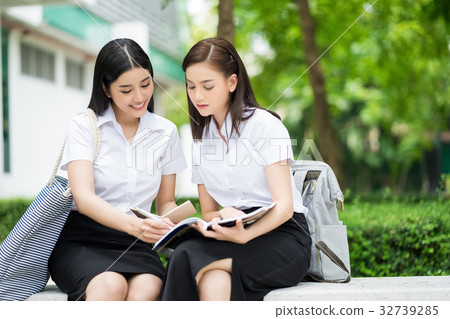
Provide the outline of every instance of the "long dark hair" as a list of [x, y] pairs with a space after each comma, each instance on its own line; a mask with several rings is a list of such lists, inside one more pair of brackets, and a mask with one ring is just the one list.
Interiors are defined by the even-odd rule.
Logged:
[[[101, 49], [97, 57], [94, 70], [93, 87], [90, 101], [88, 107], [94, 110], [97, 115], [102, 115], [109, 106], [110, 100], [106, 95], [103, 89], [103, 83], [108, 91], [112, 83], [123, 73], [130, 70], [135, 67], [140, 67], [149, 71], [153, 82], [153, 70], [152, 65], [148, 56], [136, 42], [127, 38], [123, 38], [110, 41]], [[154, 107], [153, 95], [148, 104], [147, 110], [153, 113]]]
[[[232, 44], [224, 38], [216, 37], [202, 40], [196, 43], [189, 51], [183, 61], [182, 66], [184, 73], [189, 66], [198, 63], [206, 62], [218, 70], [227, 78], [233, 74], [236, 74], [238, 80], [236, 89], [230, 93], [229, 104], [229, 111], [232, 121], [232, 128], [231, 135], [234, 131], [239, 135], [239, 124], [252, 116], [255, 109], [257, 108], [266, 110], [260, 106], [256, 100], [246, 69], [238, 53]], [[201, 140], [205, 128], [210, 122], [212, 116], [204, 117], [200, 115], [188, 96], [188, 106], [192, 133], [194, 140]], [[244, 118], [244, 112], [252, 108], [254, 111]], [[269, 112], [279, 119], [281, 118], [274, 112], [267, 110]]]

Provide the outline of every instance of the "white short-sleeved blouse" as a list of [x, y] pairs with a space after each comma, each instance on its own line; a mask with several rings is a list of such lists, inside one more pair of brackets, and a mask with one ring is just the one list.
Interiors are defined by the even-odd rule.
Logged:
[[[221, 130], [222, 135], [228, 140], [228, 153], [226, 144], [219, 135], [216, 123], [212, 121], [206, 128], [201, 141], [193, 144], [192, 153], [192, 183], [197, 184], [204, 184], [207, 191], [222, 207], [232, 206], [239, 209], [270, 205], [272, 199], [265, 175], [264, 167], [277, 162], [288, 159], [289, 165], [294, 163], [291, 141], [287, 130], [282, 122], [265, 110], [256, 109], [253, 115], [246, 121], [241, 122], [239, 128], [240, 136], [234, 133], [230, 136], [232, 125], [230, 113], [228, 114]], [[307, 214], [307, 209], [303, 205], [300, 192], [296, 189], [292, 174], [291, 179], [294, 212]]]
[[[120, 126], [115, 117], [113, 109], [110, 105], [103, 115], [98, 117], [98, 123], [101, 133], [101, 144], [98, 156], [94, 163], [95, 192], [100, 197], [123, 212], [135, 216], [128, 208], [138, 206], [149, 211], [158, 192], [161, 181], [161, 176], [177, 173], [187, 167], [176, 126], [170, 121], [153, 113], [148, 112], [140, 118], [138, 129], [131, 145], [127, 141]], [[75, 117], [70, 124], [66, 145], [61, 164], [61, 169], [66, 170], [69, 162], [77, 160], [86, 160], [93, 161], [93, 131], [89, 119], [86, 115], [82, 114]], [[77, 210], [75, 203], [72, 209]]]

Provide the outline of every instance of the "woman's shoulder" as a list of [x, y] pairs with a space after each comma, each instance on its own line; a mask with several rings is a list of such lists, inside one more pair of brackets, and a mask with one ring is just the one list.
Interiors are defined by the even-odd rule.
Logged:
[[76, 115], [72, 117], [72, 118], [69, 125], [72, 128], [90, 128], [91, 122], [90, 124], [90, 120], [87, 114], [83, 113], [80, 113]]
[[250, 123], [252, 127], [257, 128], [260, 130], [267, 130], [284, 128], [284, 124], [275, 116], [269, 112], [265, 109], [259, 108], [257, 108], [253, 110], [253, 114], [252, 115], [249, 119], [249, 123]]

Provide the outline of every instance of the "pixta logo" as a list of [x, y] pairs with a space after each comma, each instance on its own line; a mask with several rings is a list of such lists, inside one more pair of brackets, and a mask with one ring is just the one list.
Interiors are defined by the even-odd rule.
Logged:
[[[297, 144], [297, 139], [275, 138], [262, 138], [255, 141], [248, 139], [241, 138], [237, 139], [229, 139], [225, 145], [223, 140], [218, 137], [213, 139], [204, 139], [200, 142], [194, 143], [192, 149], [192, 164], [195, 166], [201, 165], [202, 161], [210, 162], [219, 161], [226, 161], [229, 166], [246, 166], [251, 165], [267, 166], [267, 159], [279, 158], [280, 160], [289, 158], [292, 153], [292, 146]], [[305, 139], [301, 149], [297, 157], [298, 160], [307, 160], [324, 161], [313, 139]]]
[[149, 129], [144, 129], [136, 134], [130, 154], [127, 154], [127, 166], [135, 169], [140, 172], [144, 172], [149, 175], [153, 175], [165, 165], [170, 162], [171, 156], [170, 140], [170, 136], [164, 134], [163, 131], [153, 131]]

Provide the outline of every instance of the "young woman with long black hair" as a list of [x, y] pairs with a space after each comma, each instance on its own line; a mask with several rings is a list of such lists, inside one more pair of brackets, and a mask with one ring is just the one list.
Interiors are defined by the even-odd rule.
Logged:
[[130, 39], [116, 39], [106, 44], [99, 53], [95, 65], [92, 94], [89, 106], [97, 115], [101, 136], [99, 156], [94, 160], [93, 131], [88, 117], [83, 114], [74, 118], [70, 124], [66, 146], [61, 164], [62, 169], [67, 169], [69, 181], [74, 199], [74, 205], [49, 261], [49, 269], [54, 282], [74, 300], [159, 300], [164, 270], [158, 254], [152, 251], [151, 243], [155, 242], [169, 230], [169, 226], [146, 219], [138, 219], [128, 208], [138, 206], [149, 211], [154, 200], [157, 213], [161, 214], [174, 206], [175, 175], [186, 167], [176, 127], [172, 122], [153, 113], [154, 104], [153, 99], [154, 86], [152, 66], [148, 56], [137, 43]]

